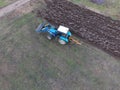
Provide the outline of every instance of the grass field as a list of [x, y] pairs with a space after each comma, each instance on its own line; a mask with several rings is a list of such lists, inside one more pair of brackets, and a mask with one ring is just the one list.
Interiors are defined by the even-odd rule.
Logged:
[[114, 19], [120, 19], [120, 0], [105, 0], [106, 2], [104, 4], [100, 5], [98, 5], [94, 3], [90, 2], [90, 0], [69, 0], [77, 4], [85, 6], [90, 9], [97, 12], [104, 14], [113, 18]]
[[38, 24], [41, 20], [40, 19], [35, 17], [34, 14], [30, 13], [21, 17], [15, 17], [11, 20], [10, 18], [5, 17], [0, 20], [0, 74], [0, 90], [114, 90], [119, 90], [120, 88], [120, 61], [100, 50], [92, 46], [85, 43], [84, 42], [81, 46], [75, 45], [67, 45], [63, 46], [58, 44], [57, 40], [53, 40], [51, 41], [47, 40], [46, 35], [47, 34], [36, 34], [35, 29]]
[[16, 1], [19, 1], [17, 0], [0, 0], [0, 8], [1, 8], [10, 4]]

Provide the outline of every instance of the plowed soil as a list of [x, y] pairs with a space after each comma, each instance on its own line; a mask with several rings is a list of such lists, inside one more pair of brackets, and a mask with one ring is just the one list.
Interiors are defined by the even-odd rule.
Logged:
[[66, 0], [56, 0], [48, 1], [50, 0], [45, 0], [46, 4], [47, 4], [46, 8], [38, 11], [38, 16], [42, 17], [48, 21], [49, 22], [55, 25], [55, 26], [62, 25], [69, 27], [71, 31], [87, 42], [88, 42], [105, 51], [110, 54], [115, 56], [120, 57], [120, 21], [114, 20], [113, 20], [109, 17], [104, 16], [87, 9], [86, 9], [74, 4], [73, 3]]

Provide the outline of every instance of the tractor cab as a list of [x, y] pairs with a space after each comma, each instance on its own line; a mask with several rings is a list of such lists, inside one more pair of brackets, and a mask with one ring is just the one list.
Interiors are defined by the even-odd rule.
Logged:
[[69, 42], [69, 37], [71, 36], [71, 32], [68, 30], [70, 29], [64, 26], [62, 26], [60, 25], [57, 30], [59, 30], [57, 31], [61, 33], [58, 41], [59, 41], [60, 44], [65, 44]]

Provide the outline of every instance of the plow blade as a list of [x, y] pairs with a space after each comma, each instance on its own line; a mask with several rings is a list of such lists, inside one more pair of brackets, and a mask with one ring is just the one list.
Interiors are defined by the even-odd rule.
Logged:
[[72, 37], [69, 37], [70, 42], [80, 45], [82, 44], [80, 41]]

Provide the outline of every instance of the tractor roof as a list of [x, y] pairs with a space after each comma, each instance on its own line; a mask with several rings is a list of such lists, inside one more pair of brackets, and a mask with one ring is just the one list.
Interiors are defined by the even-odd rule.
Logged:
[[61, 26], [58, 27], [58, 31], [63, 33], [66, 34], [68, 33], [69, 30], [70, 29], [64, 26], [59, 25]]

